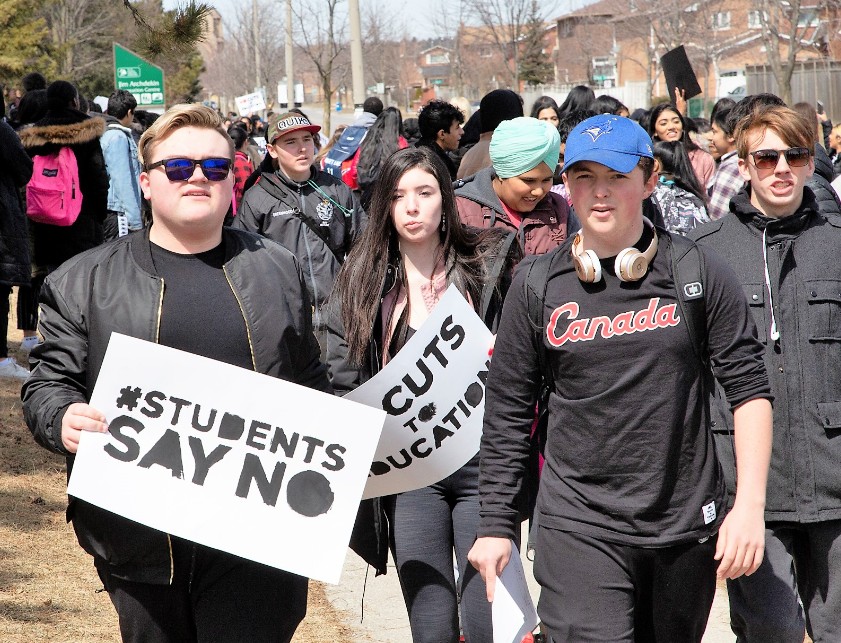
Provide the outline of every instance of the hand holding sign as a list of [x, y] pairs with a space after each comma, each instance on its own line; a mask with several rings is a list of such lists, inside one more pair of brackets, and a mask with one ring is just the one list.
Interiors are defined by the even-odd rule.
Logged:
[[484, 388], [489, 366], [488, 346], [492, 345], [492, 335], [455, 287], [451, 285], [423, 325], [381, 372], [344, 398], [385, 410], [388, 415], [372, 464], [364, 498], [393, 494], [420, 488], [436, 482], [455, 472], [478, 453], [484, 408]]
[[62, 419], [61, 427], [62, 445], [72, 454], [76, 454], [82, 431], [104, 433], [108, 431], [105, 415], [96, 409], [85, 403], [74, 403], [68, 407]]

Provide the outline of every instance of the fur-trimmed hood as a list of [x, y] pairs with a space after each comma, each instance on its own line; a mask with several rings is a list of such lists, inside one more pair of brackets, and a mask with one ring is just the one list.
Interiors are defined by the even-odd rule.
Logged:
[[68, 123], [66, 118], [57, 119], [48, 116], [35, 124], [31, 127], [19, 132], [23, 146], [28, 149], [35, 148], [50, 144], [62, 146], [88, 143], [101, 137], [107, 126], [102, 118], [87, 118]]

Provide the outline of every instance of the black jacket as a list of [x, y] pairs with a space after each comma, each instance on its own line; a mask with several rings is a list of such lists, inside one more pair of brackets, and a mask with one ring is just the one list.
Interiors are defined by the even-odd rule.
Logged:
[[[138, 231], [73, 258], [48, 276], [41, 291], [40, 327], [44, 340], [31, 353], [32, 374], [21, 390], [26, 421], [37, 442], [51, 451], [67, 455], [69, 471], [74, 461], [61, 444], [61, 421], [69, 404], [90, 400], [112, 331], [154, 342], [158, 334], [163, 283], [154, 271], [147, 231]], [[225, 274], [240, 303], [247, 329], [255, 371], [323, 391], [330, 390], [324, 366], [319, 362], [319, 348], [312, 333], [309, 300], [297, 262], [288, 251], [251, 233], [224, 229], [226, 249]], [[106, 565], [115, 576], [133, 581], [163, 584], [171, 582], [171, 554], [168, 535], [131, 521], [72, 497], [67, 512], [82, 547], [94, 557], [97, 566]]]
[[296, 256], [305, 275], [305, 282], [311, 299], [319, 308], [323, 305], [331, 291], [340, 267], [361, 229], [360, 214], [350, 189], [339, 180], [312, 167], [310, 180], [299, 185], [278, 171], [273, 173], [263, 172], [255, 184], [246, 193], [232, 227], [256, 232], [281, 244]]
[[20, 192], [32, 176], [33, 161], [26, 153], [15, 131], [6, 123], [0, 120], [0, 285], [29, 285], [31, 274], [29, 238], [27, 221], [22, 205]]
[[832, 163], [823, 147], [818, 144], [815, 148], [815, 154], [814, 158], [815, 168], [813, 174], [805, 184], [810, 188], [814, 194], [817, 206], [821, 213], [827, 215], [841, 215], [841, 201], [831, 185], [834, 175]]
[[100, 118], [91, 118], [82, 112], [68, 108], [57, 112], [49, 111], [46, 116], [31, 127], [20, 131], [21, 140], [29, 155], [52, 154], [64, 146], [69, 146], [75, 154], [79, 171], [79, 184], [82, 194], [81, 211], [76, 221], [70, 226], [65, 227], [36, 223], [31, 224], [34, 252], [33, 261], [37, 266], [51, 270], [77, 254], [94, 247], [102, 242], [102, 223], [106, 215], [109, 181], [99, 140], [105, 130], [105, 121]]
[[[806, 187], [802, 205], [793, 215], [779, 219], [764, 218], [751, 204], [748, 187], [743, 189], [730, 201], [731, 215], [697, 228], [689, 236], [720, 254], [735, 271], [743, 286], [759, 332], [759, 338], [766, 346], [764, 357], [774, 397], [773, 452], [767, 487], [766, 520], [809, 522], [841, 519], [841, 348], [841, 217], [825, 214], [818, 209], [812, 192]], [[713, 411], [718, 449], [731, 492], [735, 483], [731, 414], [719, 404]], [[780, 341], [770, 339], [772, 301]], [[772, 293], [770, 299], [765, 278], [766, 264]], [[767, 262], [763, 258], [763, 231]]]

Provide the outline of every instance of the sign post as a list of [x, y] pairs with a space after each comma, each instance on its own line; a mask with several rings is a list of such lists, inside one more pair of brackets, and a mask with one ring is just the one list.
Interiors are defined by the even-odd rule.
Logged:
[[114, 42], [114, 57], [115, 89], [120, 90], [126, 90], [133, 94], [138, 104], [138, 109], [148, 109], [162, 113], [165, 107], [164, 94], [164, 73], [161, 68], [147, 61], [128, 49]]

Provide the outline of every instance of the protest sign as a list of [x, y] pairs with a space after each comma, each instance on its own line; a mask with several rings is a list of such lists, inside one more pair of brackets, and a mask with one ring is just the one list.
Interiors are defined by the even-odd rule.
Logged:
[[516, 543], [511, 542], [512, 554], [508, 563], [496, 580], [492, 608], [492, 622], [494, 643], [520, 643], [524, 636], [536, 628], [539, 619], [530, 595], [523, 565]]
[[451, 286], [441, 299], [427, 320], [381, 372], [344, 397], [386, 411], [387, 415], [363, 497], [369, 498], [421, 488], [438, 481], [455, 472], [478, 452], [482, 429], [485, 384], [489, 365], [488, 353], [493, 336], [455, 287]]
[[256, 92], [236, 97], [235, 100], [239, 113], [244, 116], [253, 114], [266, 109], [266, 105], [263, 96], [262, 92]]
[[69, 494], [137, 522], [239, 556], [308, 577], [337, 584], [361, 495], [383, 422], [384, 412], [244, 369], [115, 333], [111, 338], [90, 404], [107, 415], [109, 433], [83, 432], [68, 487]]

